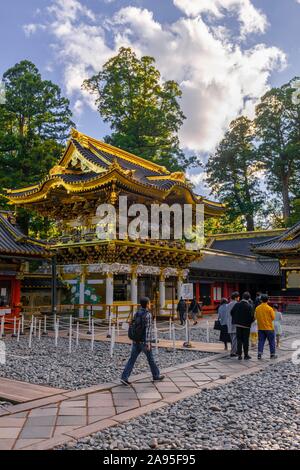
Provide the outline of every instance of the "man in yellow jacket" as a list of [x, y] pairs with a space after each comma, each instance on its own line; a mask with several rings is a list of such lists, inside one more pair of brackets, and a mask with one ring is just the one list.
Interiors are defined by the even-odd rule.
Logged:
[[270, 355], [271, 359], [276, 359], [275, 348], [275, 334], [274, 327], [275, 313], [272, 307], [268, 305], [268, 295], [262, 293], [261, 298], [261, 304], [255, 308], [255, 319], [257, 320], [258, 332], [258, 359], [261, 359], [263, 352], [266, 339], [268, 340], [270, 351]]

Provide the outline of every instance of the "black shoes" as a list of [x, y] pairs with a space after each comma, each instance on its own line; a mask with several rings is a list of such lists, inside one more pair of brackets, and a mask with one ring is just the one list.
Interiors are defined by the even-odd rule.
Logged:
[[262, 355], [260, 354], [258, 354], [257, 359], [260, 360], [262, 359]]
[[127, 380], [121, 379], [121, 383], [125, 386], [130, 386], [131, 384], [132, 383]]
[[278, 356], [276, 354], [272, 354], [270, 357], [270, 359], [277, 359]]
[[243, 358], [246, 360], [250, 360], [251, 358], [251, 356], [247, 355]]
[[238, 356], [238, 360], [242, 360], [242, 356]]
[[153, 381], [163, 381], [165, 377], [163, 374], [162, 376], [161, 376], [157, 378], [153, 378]]

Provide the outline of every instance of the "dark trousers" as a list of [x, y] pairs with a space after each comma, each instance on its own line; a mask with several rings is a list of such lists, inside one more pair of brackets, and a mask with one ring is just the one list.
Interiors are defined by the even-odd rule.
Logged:
[[267, 340], [268, 340], [270, 350], [270, 354], [273, 355], [275, 354], [275, 332], [272, 330], [259, 330], [258, 333], [258, 354], [263, 354], [264, 347], [266, 339]]
[[242, 356], [242, 351], [244, 351], [244, 356], [248, 356], [249, 348], [249, 344], [250, 328], [242, 328], [237, 326], [236, 328], [237, 340], [237, 352], [238, 356]]
[[152, 350], [147, 350], [146, 345], [142, 343], [133, 343], [132, 345], [131, 354], [129, 359], [122, 374], [122, 379], [127, 381], [132, 371], [136, 361], [140, 353], [142, 352], [146, 355], [154, 380], [160, 376], [160, 372], [155, 362], [153, 355]]
[[186, 312], [184, 311], [179, 311], [180, 324], [181, 323], [183, 325], [185, 321]]

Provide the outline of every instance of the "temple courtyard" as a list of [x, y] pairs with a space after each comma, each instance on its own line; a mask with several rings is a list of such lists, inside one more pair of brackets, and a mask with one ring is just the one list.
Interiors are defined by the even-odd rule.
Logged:
[[[128, 356], [129, 347], [123, 334], [117, 340], [111, 357], [109, 339], [96, 341], [91, 352], [91, 340], [81, 339], [78, 345], [69, 353], [69, 338], [60, 336], [56, 347], [50, 333], [47, 337], [33, 338], [31, 350], [28, 346], [28, 335], [21, 337], [19, 342], [7, 335], [4, 339], [7, 349], [7, 364], [1, 367], [0, 385], [7, 395], [0, 397], [0, 449], [120, 449], [299, 449], [299, 414], [300, 410], [299, 387], [300, 366], [291, 360], [294, 353], [294, 341], [299, 338], [300, 328], [297, 315], [285, 315], [283, 325], [285, 333], [276, 360], [270, 361], [267, 348], [262, 361], [256, 360], [256, 350], [251, 351], [252, 360], [239, 362], [236, 358], [230, 358], [219, 343], [192, 340], [192, 349], [175, 348], [163, 345], [165, 333], [162, 323], [159, 347], [155, 348], [155, 354], [165, 376], [164, 382], [152, 383], [144, 358], [140, 358], [136, 366], [130, 387], [121, 386], [119, 382], [120, 373]], [[191, 337], [204, 338], [206, 320], [201, 322], [193, 331]], [[210, 322], [209, 339], [214, 338], [217, 333], [212, 330], [213, 318]]]

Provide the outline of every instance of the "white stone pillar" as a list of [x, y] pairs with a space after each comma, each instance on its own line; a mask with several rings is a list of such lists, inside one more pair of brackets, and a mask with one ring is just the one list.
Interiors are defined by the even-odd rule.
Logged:
[[137, 295], [138, 297], [137, 280], [137, 275], [136, 271], [133, 270], [131, 274], [131, 301], [133, 304], [137, 304], [138, 302]]
[[159, 297], [160, 309], [163, 309], [165, 305], [165, 278], [163, 274], [160, 275], [159, 286]]
[[[80, 277], [79, 296], [79, 304], [84, 304], [85, 302], [85, 290], [86, 276], [86, 272], [84, 268], [83, 267]], [[79, 312], [79, 317], [82, 318], [84, 317], [84, 307], [80, 307]]]
[[180, 299], [182, 295], [182, 290], [183, 280], [181, 276], [179, 276], [177, 282], [177, 300], [181, 300]]
[[[113, 305], [114, 291], [114, 282], [113, 273], [107, 273], [106, 276], [106, 304], [109, 305]], [[106, 312], [107, 318], [109, 313], [109, 309], [108, 307]], [[113, 313], [112, 310], [111, 308], [111, 313]]]

